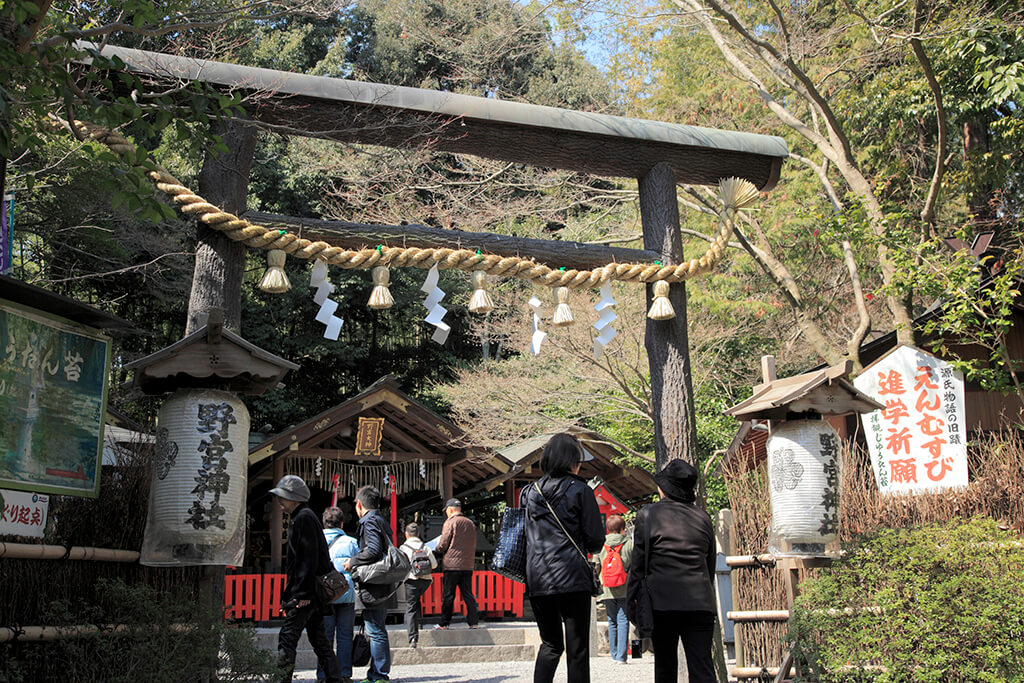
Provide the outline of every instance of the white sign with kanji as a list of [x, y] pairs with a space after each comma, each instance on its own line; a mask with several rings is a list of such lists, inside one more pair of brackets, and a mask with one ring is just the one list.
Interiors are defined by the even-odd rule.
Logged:
[[965, 400], [963, 375], [948, 363], [913, 346], [901, 345], [864, 370], [853, 382], [857, 389], [885, 405], [884, 409], [861, 415], [877, 484], [881, 492], [934, 491], [965, 486], [969, 483], [966, 444]]
[[0, 535], [13, 535], [42, 538], [46, 525], [49, 497], [43, 494], [8, 490], [1, 490], [0, 495], [3, 500], [3, 505], [0, 511]]

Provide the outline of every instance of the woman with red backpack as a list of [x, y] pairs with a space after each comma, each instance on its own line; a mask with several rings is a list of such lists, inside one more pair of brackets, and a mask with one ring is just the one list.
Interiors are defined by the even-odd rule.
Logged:
[[606, 532], [605, 543], [599, 555], [601, 584], [603, 589], [597, 599], [604, 602], [608, 620], [608, 635], [609, 649], [614, 663], [627, 664], [627, 655], [629, 640], [629, 622], [626, 615], [626, 590], [627, 578], [632, 556], [633, 540], [625, 535], [625, 521], [620, 515], [609, 515], [606, 521]]

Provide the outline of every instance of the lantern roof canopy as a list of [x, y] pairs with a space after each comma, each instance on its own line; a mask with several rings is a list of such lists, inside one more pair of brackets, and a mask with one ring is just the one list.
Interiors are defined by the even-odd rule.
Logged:
[[788, 156], [787, 142], [781, 137], [714, 129], [563, 109], [491, 98], [266, 69], [114, 46], [79, 42], [77, 47], [123, 61], [127, 69], [140, 75], [166, 81], [199, 81], [229, 92], [262, 93], [248, 106], [248, 115], [257, 122], [286, 128], [291, 134], [394, 147], [428, 146], [432, 149], [611, 177], [643, 177], [656, 163], [669, 163], [679, 183], [713, 185], [732, 175], [748, 179], [763, 191], [771, 189], [778, 179], [782, 163]]
[[784, 419], [787, 414], [812, 412], [824, 415], [841, 415], [849, 413], [868, 413], [886, 407], [858, 390], [847, 378], [852, 370], [852, 361], [847, 360], [839, 364], [791, 377], [772, 380], [754, 387], [753, 396], [723, 412], [739, 420], [761, 420]]
[[125, 365], [125, 369], [134, 370], [133, 386], [150, 395], [162, 394], [185, 388], [211, 388], [243, 394], [258, 395], [276, 387], [290, 370], [297, 370], [299, 366], [258, 347], [223, 326], [223, 310], [212, 309], [205, 324], [188, 336], [154, 353]]

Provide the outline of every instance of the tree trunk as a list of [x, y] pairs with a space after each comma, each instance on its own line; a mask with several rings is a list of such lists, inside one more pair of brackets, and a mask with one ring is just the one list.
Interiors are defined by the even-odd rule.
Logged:
[[[236, 332], [240, 331], [241, 302], [240, 288], [245, 266], [245, 245], [231, 240], [221, 233], [199, 223], [197, 233], [197, 244], [194, 274], [189, 306], [186, 334], [193, 332], [204, 324], [207, 312], [213, 308], [223, 309], [225, 326]], [[245, 211], [249, 173], [252, 166], [256, 143], [256, 132], [253, 127], [237, 122], [221, 124], [217, 132], [230, 150], [219, 155], [207, 154], [199, 178], [199, 193], [209, 202], [237, 215]]]
[[[992, 200], [994, 194], [990, 183], [986, 183], [979, 186], [972, 194], [969, 201], [969, 210], [972, 217], [972, 222], [979, 232], [984, 231], [993, 231], [998, 233], [998, 215]], [[963, 130], [963, 155], [966, 160], [975, 155], [980, 155], [989, 151], [989, 142], [988, 127], [985, 121], [979, 118], [964, 123]], [[1000, 243], [998, 234], [995, 242]]]
[[[659, 471], [672, 459], [680, 458], [696, 465], [696, 435], [688, 343], [685, 283], [671, 284], [669, 298], [676, 314], [671, 320], [657, 321], [646, 319], [645, 347], [648, 353], [654, 428], [656, 466]], [[639, 194], [645, 249], [660, 252], [668, 265], [682, 263], [683, 257], [675, 177], [670, 165], [660, 163], [653, 167], [639, 182]], [[647, 285], [648, 309], [653, 299], [653, 286]]]

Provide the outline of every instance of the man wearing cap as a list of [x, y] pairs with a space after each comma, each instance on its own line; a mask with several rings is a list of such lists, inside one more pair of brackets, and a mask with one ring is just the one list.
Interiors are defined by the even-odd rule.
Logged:
[[442, 600], [442, 612], [440, 622], [436, 628], [447, 629], [451, 622], [454, 606], [456, 586], [467, 609], [467, 621], [470, 628], [477, 628], [479, 620], [477, 603], [472, 592], [472, 578], [476, 549], [476, 528], [474, 523], [462, 514], [462, 505], [460, 500], [453, 498], [446, 502], [445, 511], [447, 516], [435, 554], [443, 557]]
[[310, 497], [310, 490], [300, 477], [286, 474], [271, 491], [290, 518], [286, 555], [286, 584], [282, 596], [282, 608], [285, 612], [285, 621], [280, 630], [278, 643], [279, 663], [283, 670], [282, 683], [292, 680], [297, 644], [304, 629], [328, 682], [341, 683], [342, 677], [338, 662], [325, 632], [320, 605], [316, 597], [315, 588], [316, 577], [329, 571], [332, 567], [322, 526], [317, 516], [306, 504]]

